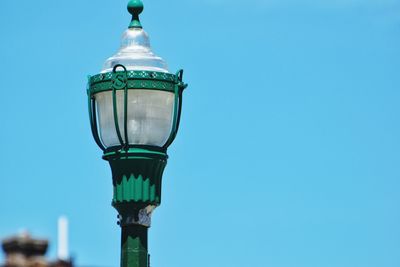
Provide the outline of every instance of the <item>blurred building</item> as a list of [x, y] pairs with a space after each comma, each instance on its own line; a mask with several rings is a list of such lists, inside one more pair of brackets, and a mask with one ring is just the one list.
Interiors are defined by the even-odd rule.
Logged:
[[2, 243], [2, 247], [6, 257], [5, 262], [1, 267], [74, 267], [72, 260], [64, 260], [58, 259], [54, 261], [48, 261], [45, 256], [49, 243], [47, 239], [36, 239], [31, 237], [29, 233], [25, 232], [18, 235], [12, 236], [3, 240]]

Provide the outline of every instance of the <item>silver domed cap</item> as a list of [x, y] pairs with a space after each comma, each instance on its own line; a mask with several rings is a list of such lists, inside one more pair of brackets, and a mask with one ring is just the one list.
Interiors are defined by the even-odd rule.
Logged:
[[166, 63], [162, 58], [157, 56], [152, 52], [148, 35], [142, 28], [129, 28], [124, 32], [122, 36], [121, 45], [119, 51], [113, 56], [107, 59], [103, 66], [102, 73], [108, 72], [112, 71], [114, 66], [121, 64], [125, 66], [127, 70], [143, 70], [148, 71], [169, 72], [168, 67]]

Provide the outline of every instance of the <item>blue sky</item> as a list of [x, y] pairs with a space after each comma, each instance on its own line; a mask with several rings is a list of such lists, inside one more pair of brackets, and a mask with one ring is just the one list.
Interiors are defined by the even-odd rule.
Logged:
[[[154, 51], [168, 62], [172, 72], [183, 67], [189, 87], [185, 93], [183, 114], [179, 135], [169, 150], [170, 158], [164, 176], [162, 205], [155, 211], [150, 236], [150, 250], [153, 266], [230, 267], [396, 267], [400, 266], [400, 128], [399, 124], [400, 108], [400, 0], [278, 1], [252, 0], [248, 1], [202, 0], [198, 1], [146, 1], [142, 24], [150, 36]], [[86, 106], [86, 75], [98, 73], [105, 59], [117, 51], [120, 36], [129, 23], [126, 1], [19, 1], [3, 0], [0, 11], [1, 55], [0, 142], [0, 238], [27, 228], [33, 235], [52, 239], [49, 257], [55, 257], [56, 223], [59, 215], [67, 215], [70, 221], [70, 248], [80, 266], [114, 267], [119, 265], [120, 228], [116, 225], [116, 213], [110, 205], [112, 194], [110, 169], [91, 137]]]

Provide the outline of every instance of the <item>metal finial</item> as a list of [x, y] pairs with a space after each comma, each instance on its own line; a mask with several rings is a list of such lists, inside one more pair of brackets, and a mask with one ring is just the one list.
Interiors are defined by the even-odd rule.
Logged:
[[139, 14], [142, 13], [142, 12], [144, 8], [143, 4], [141, 0], [130, 0], [128, 4], [127, 8], [132, 17], [131, 24], [130, 22], [129, 28], [142, 28], [142, 26], [139, 19]]

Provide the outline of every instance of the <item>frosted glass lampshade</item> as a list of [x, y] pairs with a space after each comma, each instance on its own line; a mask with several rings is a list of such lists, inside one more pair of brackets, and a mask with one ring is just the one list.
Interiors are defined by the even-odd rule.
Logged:
[[[136, 90], [128, 90], [128, 105], [127, 120], [128, 138], [129, 144], [150, 145], [162, 147], [167, 141], [172, 130], [173, 113], [174, 105], [174, 93], [155, 90]], [[95, 94], [95, 99], [97, 103], [98, 120], [100, 136], [103, 143], [106, 147], [118, 146], [121, 145], [117, 134], [115, 126], [113, 108], [112, 91]], [[121, 90], [116, 93], [117, 98], [118, 120], [121, 135], [124, 142], [126, 142], [124, 134], [124, 92]]]

